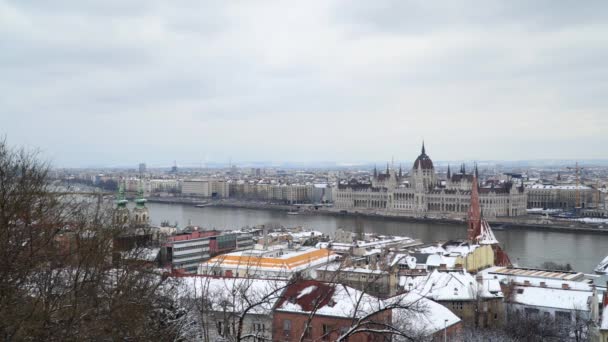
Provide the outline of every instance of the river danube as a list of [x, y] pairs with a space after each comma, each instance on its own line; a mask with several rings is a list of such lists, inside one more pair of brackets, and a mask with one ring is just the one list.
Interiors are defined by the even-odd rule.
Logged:
[[[591, 274], [592, 270], [608, 253], [608, 234], [535, 231], [509, 228], [501, 231], [495, 230], [495, 235], [510, 256], [512, 261], [520, 266], [536, 267], [547, 261], [559, 263], [570, 263], [575, 270]], [[290, 227], [300, 226], [330, 234], [339, 228], [354, 230], [355, 222], [354, 218], [349, 216], [307, 215], [288, 215], [284, 212], [278, 211], [212, 207], [198, 208], [189, 205], [148, 203], [152, 224], [158, 225], [163, 219], [173, 223], [177, 221], [181, 227], [190, 223], [208, 229], [214, 228], [220, 230], [233, 229], [264, 224], [279, 225]], [[407, 222], [382, 218], [362, 218], [365, 231], [383, 234], [407, 236], [429, 242], [466, 237], [466, 226], [457, 224]]]

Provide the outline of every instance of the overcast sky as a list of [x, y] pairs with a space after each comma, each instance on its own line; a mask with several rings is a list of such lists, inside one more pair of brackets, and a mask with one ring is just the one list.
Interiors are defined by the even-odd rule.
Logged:
[[52, 1], [0, 0], [0, 135], [5, 135], [10, 144], [37, 147], [57, 166], [134, 165], [140, 162], [162, 165], [229, 161], [367, 161], [394, 160], [411, 162], [419, 152], [421, 139], [426, 141], [428, 154], [435, 160], [479, 159], [608, 158], [608, 1], [276, 1], [252, 1], [56, 0]]

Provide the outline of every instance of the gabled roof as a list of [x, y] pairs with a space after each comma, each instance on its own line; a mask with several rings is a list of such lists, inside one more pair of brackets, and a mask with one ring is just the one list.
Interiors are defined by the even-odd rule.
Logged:
[[362, 317], [384, 308], [384, 302], [377, 298], [350, 287], [339, 284], [325, 283], [314, 280], [302, 280], [288, 286], [274, 309], [278, 311], [308, 314], [316, 308], [316, 315], [347, 318], [356, 317]]

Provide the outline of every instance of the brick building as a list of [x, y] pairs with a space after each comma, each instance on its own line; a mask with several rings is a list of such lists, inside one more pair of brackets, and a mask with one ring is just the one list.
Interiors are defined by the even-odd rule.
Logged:
[[[383, 301], [355, 289], [342, 285], [324, 283], [312, 280], [306, 280], [292, 284], [285, 289], [281, 298], [275, 307], [273, 319], [273, 341], [299, 341], [303, 334], [306, 341], [335, 341], [352, 327], [354, 317], [360, 318], [371, 313], [371, 318], [365, 320], [368, 328], [380, 328], [376, 323], [391, 324], [391, 310], [381, 310], [384, 306]], [[379, 333], [357, 332], [348, 337], [348, 341], [356, 342], [361, 341], [385, 341], [386, 336]], [[309, 315], [315, 310], [313, 317]]]

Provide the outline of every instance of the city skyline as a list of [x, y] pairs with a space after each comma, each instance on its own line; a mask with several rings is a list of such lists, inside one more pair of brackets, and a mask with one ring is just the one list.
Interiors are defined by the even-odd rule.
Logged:
[[188, 6], [144, 1], [110, 1], [94, 4], [66, 0], [49, 4], [9, 1], [0, 2], [0, 36], [4, 52], [0, 58], [0, 92], [0, 133], [10, 144], [41, 149], [43, 156], [58, 167], [132, 165], [144, 161], [150, 165], [171, 165], [173, 161], [193, 163], [263, 160], [274, 162], [360, 162], [378, 160], [413, 160], [425, 139], [434, 160], [607, 159], [603, 147], [608, 145], [608, 101], [604, 95], [608, 73], [608, 51], [603, 38], [608, 35], [607, 3], [598, 1], [579, 6], [549, 2], [467, 2], [436, 5], [426, 2], [403, 2], [381, 3], [327, 1], [295, 5], [276, 2], [217, 4], [190, 2]]

